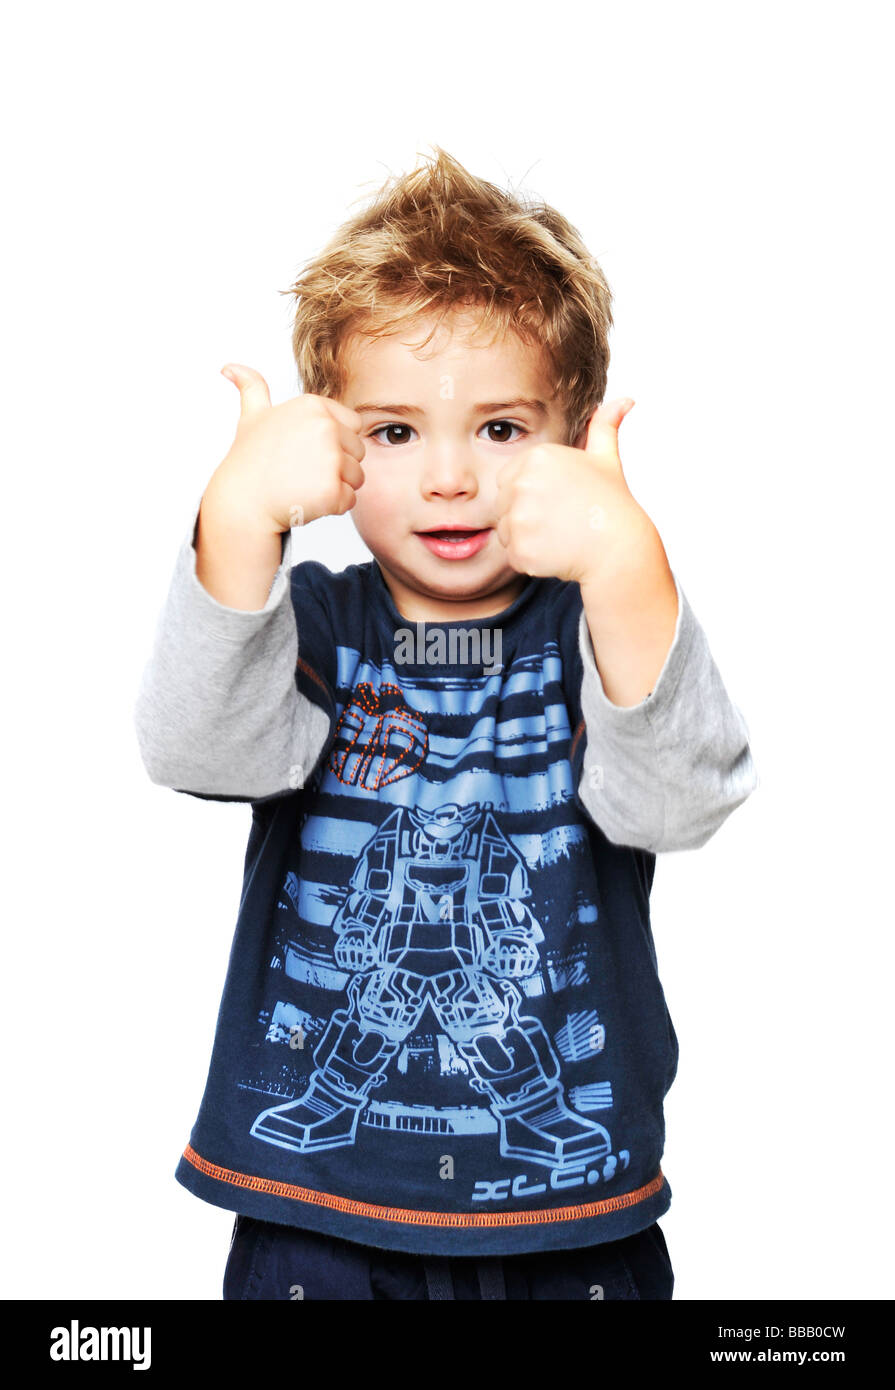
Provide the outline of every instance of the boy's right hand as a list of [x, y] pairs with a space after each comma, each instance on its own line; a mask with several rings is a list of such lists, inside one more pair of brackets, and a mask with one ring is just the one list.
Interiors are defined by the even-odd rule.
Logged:
[[305, 393], [273, 407], [265, 378], [252, 368], [230, 362], [221, 371], [240, 391], [240, 413], [234, 443], [210, 480], [202, 502], [245, 525], [257, 523], [260, 529], [283, 532], [326, 515], [341, 515], [355, 506], [356, 491], [365, 481], [361, 465], [366, 449], [359, 435], [363, 417], [331, 398]]

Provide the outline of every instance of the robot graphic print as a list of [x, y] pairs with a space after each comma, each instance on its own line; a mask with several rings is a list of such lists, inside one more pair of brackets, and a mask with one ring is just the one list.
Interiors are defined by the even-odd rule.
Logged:
[[[545, 935], [529, 904], [533, 896], [526, 861], [500, 828], [490, 801], [447, 805], [431, 811], [396, 805], [365, 843], [352, 873], [348, 892], [331, 921], [331, 965], [343, 982], [347, 1002], [327, 1018], [312, 1053], [313, 1068], [300, 1096], [258, 1113], [250, 1132], [255, 1138], [301, 1154], [353, 1145], [399, 1061], [427, 1009], [432, 1013], [443, 1048], [454, 1060], [453, 1073], [464, 1081], [469, 1103], [454, 1108], [454, 1131], [498, 1138], [494, 1156], [548, 1168], [557, 1176], [607, 1161], [614, 1168], [609, 1131], [585, 1113], [608, 1105], [608, 1082], [586, 1083], [567, 1095], [561, 1077], [560, 1057], [575, 1062], [578, 1049], [602, 1031], [593, 1010], [569, 1013], [555, 1041], [532, 1011], [526, 986], [545, 965], [540, 952]], [[385, 1124], [386, 1108], [379, 1106], [377, 1123]]]

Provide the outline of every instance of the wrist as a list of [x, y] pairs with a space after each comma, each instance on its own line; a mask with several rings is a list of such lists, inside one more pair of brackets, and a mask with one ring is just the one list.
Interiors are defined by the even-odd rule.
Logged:
[[584, 602], [593, 615], [605, 610], [607, 617], [614, 611], [645, 601], [665, 579], [669, 573], [669, 565], [663, 543], [656, 527], [644, 512], [640, 520], [626, 532], [624, 542], [614, 549], [601, 551], [598, 559], [587, 566], [578, 580]]
[[588, 508], [587, 538], [582, 545], [579, 557], [577, 580], [583, 586], [593, 587], [604, 585], [633, 572], [662, 544], [657, 529], [649, 516], [630, 494], [626, 493], [623, 498]]
[[199, 523], [206, 534], [249, 539], [260, 541], [280, 534], [284, 528], [278, 526], [272, 518], [259, 509], [255, 500], [247, 498], [236, 489], [225, 485], [217, 484], [212, 480], [202, 497], [199, 509]]

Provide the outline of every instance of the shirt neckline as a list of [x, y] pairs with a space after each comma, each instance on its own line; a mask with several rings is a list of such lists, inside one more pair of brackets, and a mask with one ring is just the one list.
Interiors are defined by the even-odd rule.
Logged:
[[374, 588], [393, 622], [402, 627], [416, 627], [419, 623], [425, 627], [450, 629], [458, 627], [503, 626], [529, 601], [542, 581], [539, 577], [531, 576], [516, 598], [505, 608], [496, 613], [475, 618], [441, 619], [412, 619], [400, 613], [375, 557], [371, 562], [371, 572]]

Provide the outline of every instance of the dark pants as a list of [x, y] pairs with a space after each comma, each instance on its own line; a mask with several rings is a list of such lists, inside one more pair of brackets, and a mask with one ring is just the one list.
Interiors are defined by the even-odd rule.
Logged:
[[235, 1222], [223, 1287], [223, 1300], [376, 1300], [489, 1299], [522, 1300], [671, 1300], [674, 1277], [664, 1236], [657, 1222], [631, 1237], [588, 1247], [489, 1258], [468, 1256], [446, 1258], [414, 1255], [357, 1244], [296, 1227], [270, 1223], [239, 1214]]

